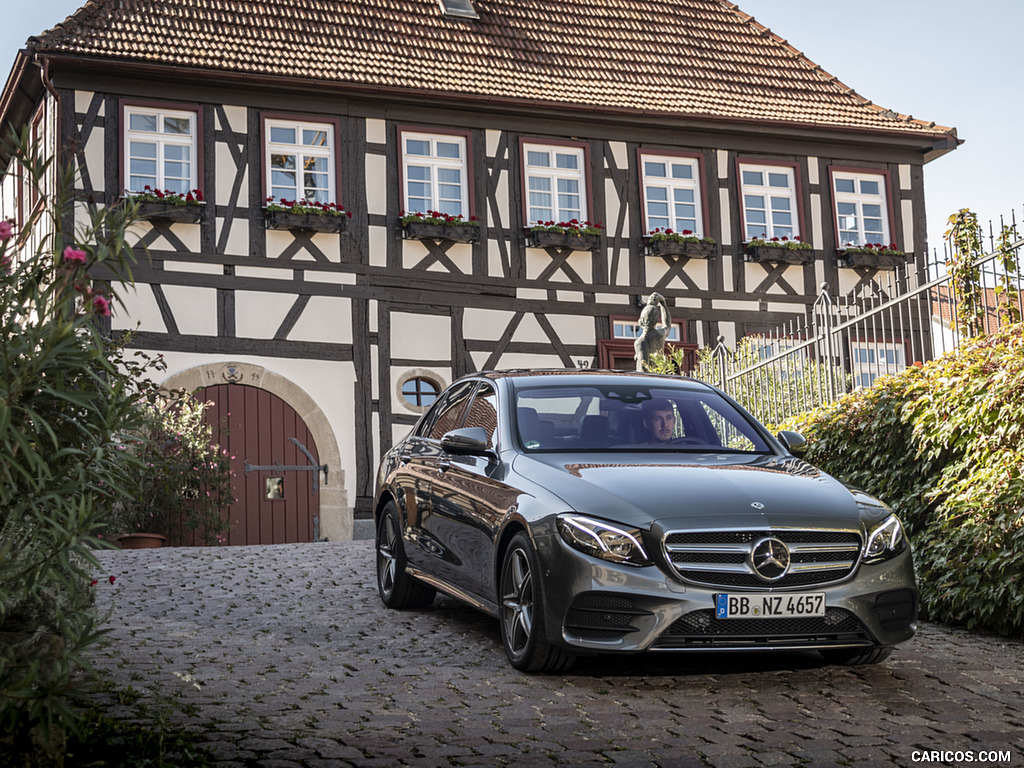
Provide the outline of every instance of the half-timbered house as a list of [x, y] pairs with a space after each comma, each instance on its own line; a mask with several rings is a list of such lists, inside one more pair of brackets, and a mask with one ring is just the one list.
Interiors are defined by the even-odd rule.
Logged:
[[[923, 165], [957, 146], [956, 131], [873, 105], [728, 1], [704, 0], [90, 0], [75, 15], [29, 41], [17, 57], [0, 101], [0, 128], [29, 124], [51, 151], [66, 150], [78, 166], [80, 209], [150, 190], [201, 191], [204, 203], [150, 214], [137, 230], [148, 250], [113, 330], [139, 328], [133, 344], [165, 356], [169, 386], [202, 389], [230, 425], [240, 487], [231, 543], [346, 539], [370, 508], [376, 459], [451, 380], [474, 370], [519, 367], [630, 367], [640, 298], [656, 290], [669, 301], [676, 343], [690, 349], [767, 330], [806, 313], [822, 282], [852, 296], [877, 290], [877, 269], [896, 270], [902, 286], [922, 280], [926, 250]], [[350, 217], [282, 215], [267, 199], [338, 203]], [[844, 255], [847, 244], [892, 243], [909, 256], [897, 262]], [[597, 236], [530, 231], [537, 222], [575, 220], [602, 225]], [[657, 230], [687, 231], [715, 242], [701, 249], [650, 240]], [[7, 180], [1, 214], [16, 220], [30, 202]], [[755, 250], [744, 245], [754, 238], [803, 241], [811, 250]], [[454, 215], [461, 227], [402, 221], [427, 210]]]

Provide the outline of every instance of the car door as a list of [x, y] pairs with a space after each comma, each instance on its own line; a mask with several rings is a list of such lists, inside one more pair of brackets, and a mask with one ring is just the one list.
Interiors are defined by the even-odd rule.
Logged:
[[442, 456], [440, 438], [447, 432], [460, 426], [476, 382], [470, 381], [458, 384], [446, 392], [417, 428], [416, 433], [405, 442], [399, 454], [401, 482], [396, 490], [400, 496], [406, 519], [405, 537], [408, 544], [406, 554], [411, 564], [448, 581], [452, 575], [451, 553], [447, 551], [437, 536], [432, 516], [434, 485], [438, 479], [438, 464]]
[[463, 419], [461, 427], [481, 427], [487, 435], [490, 455], [474, 456], [442, 452], [437, 464], [437, 475], [431, 494], [431, 531], [449, 555], [453, 584], [487, 600], [494, 600], [495, 594], [493, 558], [495, 537], [504, 514], [515, 502], [516, 493], [504, 483], [497, 459], [498, 411], [497, 393], [490, 382], [482, 382], [477, 389]]

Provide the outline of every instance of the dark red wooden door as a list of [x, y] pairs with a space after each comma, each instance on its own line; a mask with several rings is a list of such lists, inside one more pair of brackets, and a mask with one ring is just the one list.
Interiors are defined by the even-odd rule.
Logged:
[[309, 460], [289, 438], [294, 438], [306, 448], [319, 463], [317, 449], [311, 434], [300, 416], [278, 396], [259, 388], [237, 384], [226, 384], [205, 388], [198, 395], [201, 400], [213, 402], [206, 412], [206, 419], [213, 429], [214, 441], [228, 449], [232, 459], [236, 500], [231, 509], [231, 526], [227, 543], [233, 545], [292, 543], [314, 541], [314, 520], [319, 514], [319, 498], [313, 492], [314, 471], [279, 469], [263, 469], [246, 472], [246, 462], [253, 467], [280, 465], [287, 466], [310, 466]]

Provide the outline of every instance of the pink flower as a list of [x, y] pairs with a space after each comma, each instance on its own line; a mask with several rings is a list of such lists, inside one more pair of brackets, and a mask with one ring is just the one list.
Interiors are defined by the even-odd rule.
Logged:
[[96, 314], [105, 317], [109, 317], [111, 314], [110, 303], [104, 296], [98, 295], [93, 298], [93, 309]]
[[8, 240], [13, 234], [13, 228], [11, 222], [7, 220], [0, 220], [0, 242]]
[[111, 575], [109, 577], [109, 582], [110, 584], [114, 584], [116, 579], [115, 576]]
[[85, 265], [87, 262], [87, 255], [84, 251], [76, 249], [71, 246], [67, 246], [64, 250], [63, 255], [64, 262], [80, 265]]

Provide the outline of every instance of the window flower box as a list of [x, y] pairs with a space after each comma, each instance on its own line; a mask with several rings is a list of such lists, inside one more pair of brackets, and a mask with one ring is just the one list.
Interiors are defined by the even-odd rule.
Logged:
[[909, 259], [907, 254], [892, 246], [870, 246], [849, 247], [837, 250], [838, 266], [850, 268], [860, 267], [864, 268], [895, 269], [908, 263]]
[[814, 261], [815, 255], [811, 246], [798, 237], [791, 240], [787, 238], [774, 238], [770, 240], [755, 238], [745, 243], [744, 248], [748, 261], [794, 264], [808, 264]]
[[541, 231], [530, 231], [528, 235], [528, 244], [534, 247], [550, 247], [571, 248], [575, 250], [593, 250], [600, 247], [601, 236], [596, 234], [584, 234], [574, 235], [563, 232]]
[[718, 246], [716, 242], [703, 239], [692, 238], [676, 239], [651, 237], [648, 242], [648, 255], [657, 256], [672, 256], [705, 259], [717, 256], [718, 252]]
[[202, 220], [205, 207], [205, 203], [179, 204], [161, 201], [139, 202], [138, 209], [140, 219], [151, 220], [157, 220], [169, 222], [197, 223]]
[[427, 240], [444, 240], [453, 242], [466, 243], [473, 242], [479, 239], [480, 233], [479, 226], [467, 224], [455, 224], [439, 223], [435, 224], [424, 222], [410, 222], [404, 225], [404, 235], [406, 239]]
[[340, 233], [345, 231], [347, 227], [348, 216], [323, 213], [298, 213], [282, 210], [264, 209], [266, 229], [280, 230], [309, 231], [331, 233]]
[[322, 203], [318, 201], [276, 199], [272, 196], [267, 198], [264, 213], [267, 229], [337, 233], [344, 232], [351, 213], [336, 203]]
[[480, 234], [480, 228], [476, 217], [464, 218], [460, 215], [445, 214], [435, 211], [430, 211], [426, 213], [401, 213], [401, 223], [403, 227], [403, 235], [406, 239], [427, 240], [443, 240], [451, 242], [467, 243], [479, 240]]
[[155, 190], [146, 185], [141, 193], [127, 193], [126, 199], [135, 202], [138, 207], [138, 214], [141, 219], [195, 223], [202, 220], [205, 206], [202, 192], [197, 189], [184, 194], [167, 190]]

